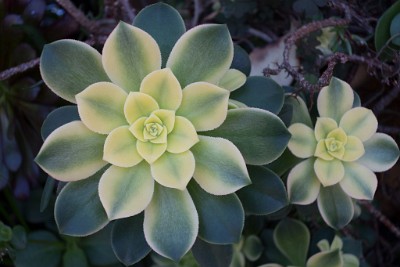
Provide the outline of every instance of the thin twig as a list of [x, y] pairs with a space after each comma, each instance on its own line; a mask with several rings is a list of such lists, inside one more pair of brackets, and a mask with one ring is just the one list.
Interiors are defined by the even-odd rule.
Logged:
[[400, 229], [393, 224], [389, 219], [373, 206], [370, 202], [366, 201], [359, 201], [360, 204], [364, 207], [379, 221], [389, 229], [392, 233], [396, 235], [396, 237], [400, 239]]
[[394, 88], [384, 95], [381, 98], [374, 106], [372, 109], [374, 113], [378, 115], [382, 113], [387, 106], [394, 100], [396, 99], [396, 98], [400, 93], [400, 83], [396, 82], [394, 83], [396, 83]]
[[135, 17], [135, 13], [134, 10], [128, 0], [119, 0], [119, 1], [121, 5], [122, 10], [124, 13], [124, 17], [130, 22], [128, 23], [132, 23]]
[[0, 73], [0, 81], [5, 80], [15, 75], [26, 71], [35, 67], [39, 64], [40, 60], [41, 59], [37, 58], [35, 59], [30, 61], [8, 69]]
[[192, 19], [191, 26], [194, 27], [197, 25], [198, 25], [199, 21], [200, 14], [201, 14], [203, 9], [201, 0], [193, 0], [194, 2], [194, 14]]
[[89, 31], [89, 32], [94, 33], [96, 32], [96, 26], [97, 26], [95, 22], [88, 19], [82, 11], [76, 7], [75, 6], [70, 0], [56, 0], [56, 2], [66, 10], [80, 25]]

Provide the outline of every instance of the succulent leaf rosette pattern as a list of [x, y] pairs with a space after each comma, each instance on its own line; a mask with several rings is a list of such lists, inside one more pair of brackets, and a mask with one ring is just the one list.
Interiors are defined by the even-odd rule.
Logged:
[[301, 123], [294, 123], [288, 128], [292, 136], [288, 145], [289, 150], [297, 157], [305, 159], [293, 168], [288, 175], [287, 185], [290, 201], [295, 204], [305, 205], [317, 201], [319, 210], [323, 218], [331, 227], [340, 228], [347, 224], [352, 219], [354, 211], [352, 200], [372, 200], [377, 187], [377, 176], [373, 173], [387, 170], [393, 166], [399, 157], [399, 152], [396, 142], [389, 136], [382, 133], [376, 133], [378, 124], [376, 117], [371, 110], [357, 106], [353, 91], [348, 84], [334, 77], [329, 86], [325, 87], [320, 91], [317, 101], [317, 106], [319, 114], [314, 129], [309, 125]]
[[[113, 247], [120, 260], [129, 265], [142, 258], [152, 249], [163, 256], [178, 260], [193, 246], [198, 234], [207, 241], [225, 244], [238, 241], [243, 226], [244, 210], [235, 191], [251, 183], [245, 163], [263, 165], [278, 157], [283, 151], [289, 139], [289, 134], [282, 121], [275, 115], [267, 111], [253, 108], [228, 109], [230, 91], [237, 89], [245, 82], [246, 76], [238, 70], [230, 69], [233, 56], [233, 45], [227, 26], [211, 24], [198, 26], [186, 32], [182, 20], [177, 11], [164, 4], [157, 4], [144, 9], [136, 18], [134, 26], [121, 22], [108, 37], [101, 54], [91, 47], [79, 41], [69, 40], [57, 41], [45, 47], [41, 59], [41, 73], [44, 81], [55, 93], [66, 100], [77, 104], [78, 118], [63, 124], [48, 135], [35, 161], [52, 177], [67, 183], [56, 200], [55, 217], [61, 233], [79, 236], [88, 235], [100, 230], [112, 220], [117, 220], [114, 225], [114, 238], [127, 240], [129, 234], [117, 235], [126, 229], [136, 230], [134, 238], [140, 244], [134, 253], [135, 257], [124, 258], [127, 248], [116, 241]], [[268, 138], [263, 139], [260, 134], [265, 126], [248, 121], [249, 116], [271, 124], [283, 134], [283, 144], [279, 146]], [[148, 22], [154, 19], [147, 13], [163, 15], [173, 27], [167, 32], [149, 27]], [[268, 146], [275, 147], [273, 151], [264, 151], [265, 155], [258, 155], [245, 150], [255, 146]], [[220, 220], [230, 220], [230, 226], [213, 224]], [[211, 214], [218, 209], [229, 211], [229, 215]], [[150, 16], [150, 20], [144, 19], [145, 15]], [[137, 237], [144, 234], [142, 239]]]

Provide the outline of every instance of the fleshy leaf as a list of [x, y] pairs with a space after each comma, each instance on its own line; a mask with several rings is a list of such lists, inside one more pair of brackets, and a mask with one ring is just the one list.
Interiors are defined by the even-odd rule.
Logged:
[[71, 245], [69, 245], [64, 253], [63, 258], [63, 265], [61, 266], [68, 267], [89, 267], [88, 262], [88, 261], [83, 250], [74, 243]]
[[147, 94], [153, 97], [156, 101], [161, 109], [176, 110], [180, 106], [182, 99], [182, 89], [178, 81], [172, 72], [169, 68], [166, 68], [161, 70], [157, 70], [151, 73], [144, 78], [140, 86], [140, 92]]
[[282, 121], [273, 113], [263, 110], [255, 108], [243, 108], [230, 110], [229, 109], [227, 117], [223, 124], [215, 130], [203, 133], [204, 135], [220, 137], [230, 140], [240, 151], [247, 163], [253, 165], [262, 165], [270, 163], [279, 157], [285, 149], [290, 138], [290, 134]]
[[319, 267], [323, 266], [336, 267], [342, 267], [343, 265], [343, 260], [340, 249], [335, 249], [337, 250], [327, 251], [321, 252], [314, 255], [307, 261], [307, 263], [306, 267]]
[[107, 137], [104, 146], [104, 152], [103, 159], [108, 162], [114, 165], [121, 167], [131, 167], [139, 163], [143, 159], [137, 151], [136, 146], [137, 139], [131, 133], [128, 126], [122, 126], [112, 131]]
[[148, 33], [154, 38], [158, 45], [160, 49], [162, 58], [162, 65], [165, 66], [170, 53], [173, 47], [177, 41], [186, 31], [184, 22], [178, 11], [169, 5], [162, 3], [158, 3], [156, 4], [147, 6], [139, 12], [136, 16], [134, 20], [133, 25], [140, 28]]
[[151, 175], [149, 167], [147, 163], [143, 162], [131, 168], [121, 168], [116, 166], [112, 166], [103, 174], [99, 184], [99, 193], [100, 199], [107, 213], [109, 219], [111, 220], [129, 217], [140, 213], [146, 208], [152, 198], [154, 187], [154, 181]]
[[188, 150], [195, 144], [199, 141], [196, 131], [194, 127], [189, 120], [185, 118], [180, 116], [175, 116], [175, 123], [173, 131], [168, 135], [167, 140], [167, 151], [173, 153], [180, 153], [184, 152]]
[[203, 82], [198, 82], [188, 85], [183, 91], [183, 96], [182, 103], [177, 112], [177, 114], [186, 118], [193, 124], [197, 131], [205, 131], [214, 129], [221, 125], [226, 118], [228, 107], [229, 91], [209, 83]]
[[350, 110], [344, 114], [340, 121], [339, 126], [345, 131], [348, 136], [354, 136], [358, 137], [361, 141], [365, 141], [369, 139], [373, 134], [375, 134], [378, 126], [378, 122], [375, 116], [371, 110], [362, 107], [358, 107]]
[[243, 252], [247, 259], [251, 261], [255, 261], [259, 259], [263, 252], [264, 248], [263, 244], [261, 242], [260, 238], [256, 235], [252, 234], [254, 235], [247, 236], [243, 245]]
[[345, 173], [344, 177], [340, 183], [341, 188], [346, 194], [355, 199], [359, 199], [372, 200], [377, 187], [377, 179], [375, 174], [371, 170], [364, 166], [358, 163], [344, 163]]
[[76, 120], [80, 120], [78, 110], [76, 105], [71, 105], [69, 106], [63, 106], [54, 110], [51, 112], [49, 114], [44, 121], [42, 126], [41, 129], [41, 135], [43, 140], [44, 140], [55, 130], [63, 125]]
[[312, 128], [313, 126], [309, 112], [306, 104], [303, 99], [299, 96], [294, 96], [288, 93], [285, 97], [284, 104], [290, 105], [292, 107], [293, 111], [292, 117], [291, 120], [290, 125], [296, 123], [300, 123], [304, 124], [309, 127]]
[[334, 158], [328, 151], [325, 144], [325, 140], [323, 139], [317, 143], [316, 149], [314, 155], [316, 157], [318, 157], [324, 160], [325, 160], [329, 161], [334, 159]]
[[229, 69], [224, 75], [221, 79], [219, 83], [219, 86], [230, 91], [233, 91], [241, 87], [246, 81], [247, 76], [238, 70], [234, 69]]
[[330, 118], [324, 117], [319, 117], [316, 122], [315, 129], [315, 137], [317, 141], [320, 141], [321, 139], [325, 139], [329, 133], [338, 128], [338, 125], [336, 121]]
[[304, 266], [306, 261], [307, 253], [310, 241], [310, 233], [307, 228], [302, 222], [292, 219], [288, 218], [281, 221], [274, 230], [273, 237], [274, 242], [281, 253], [294, 265], [300, 266]]
[[353, 136], [348, 136], [347, 138], [347, 142], [344, 148], [345, 150], [344, 156], [343, 156], [342, 160], [345, 161], [354, 161], [358, 159], [362, 156], [363, 156], [365, 152], [363, 143], [357, 137]]
[[50, 267], [55, 267], [60, 266], [61, 262], [62, 254], [65, 248], [64, 243], [60, 240], [53, 234], [50, 232], [42, 230], [37, 231], [32, 231], [28, 236], [28, 241], [27, 246], [23, 249], [16, 249], [15, 252], [14, 266], [23, 267], [39, 267], [43, 266]]
[[128, 96], [124, 105], [124, 113], [127, 121], [131, 124], [135, 122], [138, 119], [142, 117], [146, 117], [150, 116], [151, 112], [155, 111], [155, 110], [159, 109], [158, 103], [150, 96], [146, 94], [137, 92], [130, 92]]
[[212, 195], [203, 190], [196, 182], [191, 181], [188, 187], [189, 192], [197, 209], [199, 217], [199, 236], [206, 241], [215, 244], [230, 244], [239, 242], [244, 225], [244, 211], [239, 199], [235, 194], [231, 194], [223, 196], [218, 196]]
[[196, 181], [203, 189], [209, 193], [217, 195], [224, 195], [232, 193], [241, 188], [251, 183], [244, 160], [238, 149], [229, 141], [225, 139], [203, 136], [199, 136], [200, 142], [193, 146], [191, 150], [194, 154], [196, 165], [194, 174], [194, 178]]
[[45, 141], [35, 160], [49, 175], [56, 179], [63, 181], [74, 181], [87, 178], [95, 173], [107, 164], [103, 159], [103, 147], [106, 137], [92, 132], [80, 121], [74, 121], [64, 125], [52, 132]]
[[127, 124], [123, 111], [125, 101], [127, 97], [127, 93], [119, 87], [111, 83], [105, 82], [100, 82], [91, 85], [80, 93], [76, 95], [76, 100], [80, 117], [83, 123], [92, 131], [102, 134], [107, 134], [117, 127]]
[[326, 186], [330, 186], [335, 184], [339, 182], [343, 179], [344, 175], [344, 170], [343, 163], [339, 160], [335, 159], [328, 161], [321, 159], [317, 158], [314, 164], [314, 169], [317, 176], [322, 185], [326, 187]]
[[349, 223], [353, 217], [354, 213], [354, 207], [351, 199], [341, 188], [339, 184], [327, 187], [321, 187], [319, 196], [317, 197], [318, 208], [322, 217], [327, 224], [332, 228], [339, 229], [343, 227]]
[[158, 159], [153, 163], [151, 165], [151, 173], [153, 178], [160, 184], [167, 187], [174, 188], [182, 190], [186, 188], [186, 186], [192, 177], [195, 169], [195, 160], [193, 155], [191, 151], [187, 151], [178, 154], [174, 154], [166, 152]]
[[252, 183], [236, 192], [239, 197], [247, 214], [266, 215], [277, 211], [288, 205], [288, 200], [285, 187], [280, 177], [268, 169], [262, 166], [253, 166], [249, 165], [247, 166]]
[[143, 142], [139, 140], [138, 140], [136, 144], [136, 147], [139, 154], [150, 164], [151, 164], [161, 157], [162, 154], [166, 151], [167, 145], [166, 143], [160, 144], [154, 144], [150, 142]]
[[236, 44], [234, 44], [234, 56], [232, 61], [231, 68], [239, 70], [247, 76], [249, 76], [251, 71], [251, 62], [248, 54], [243, 48]]
[[314, 159], [310, 158], [300, 163], [293, 168], [289, 174], [287, 180], [287, 187], [288, 191], [289, 199], [291, 203], [305, 205], [310, 204], [316, 200], [318, 196], [320, 189], [320, 182], [317, 177], [314, 170]]
[[199, 238], [198, 237], [192, 248], [192, 252], [194, 257], [198, 263], [202, 266], [224, 267], [229, 266], [232, 260], [233, 253], [233, 249], [232, 245], [217, 245], [206, 242]]
[[75, 95], [79, 93], [93, 83], [104, 81], [109, 81], [109, 79], [103, 68], [100, 54], [92, 47], [82, 42], [74, 40], [60, 40], [44, 46], [40, 62], [40, 70], [43, 80], [50, 89], [59, 96], [70, 102], [75, 103]]
[[380, 133], [375, 133], [371, 138], [364, 143], [365, 154], [357, 161], [362, 164], [372, 170], [372, 171], [379, 172], [385, 171], [391, 168], [397, 161], [399, 157], [399, 149], [394, 139], [386, 134]]
[[239, 101], [244, 103], [248, 106], [251, 107], [264, 109], [273, 113], [276, 114], [280, 111], [283, 105], [284, 101], [284, 91], [281, 86], [271, 79], [266, 77], [260, 76], [254, 76], [248, 78], [246, 82], [240, 89], [235, 91], [231, 93], [231, 98]]
[[174, 129], [175, 121], [175, 112], [170, 110], [162, 109], [160, 109], [153, 112], [152, 115], [154, 115], [161, 120], [162, 124], [167, 128], [167, 132], [169, 133]]
[[181, 86], [184, 87], [194, 82], [203, 81], [215, 84], [219, 81], [229, 68], [233, 58], [233, 44], [227, 26], [214, 24], [205, 24], [193, 28], [185, 33], [177, 42], [173, 48], [168, 59], [166, 66], [170, 68], [180, 82]]
[[100, 201], [98, 193], [98, 183], [103, 171], [100, 171], [88, 179], [69, 183], [62, 189], [56, 200], [54, 215], [60, 233], [75, 236], [84, 236], [92, 234], [98, 231], [107, 225], [109, 221], [108, 220], [107, 215]]
[[288, 129], [292, 136], [288, 144], [289, 150], [296, 156], [300, 158], [306, 158], [311, 157], [314, 153], [316, 149], [317, 142], [314, 135], [314, 131], [309, 127], [301, 123], [296, 123], [291, 125]]
[[116, 220], [113, 225], [111, 238], [112, 246], [114, 252], [117, 257], [125, 266], [129, 266], [135, 264], [146, 256], [151, 250], [146, 241], [144, 235], [143, 229], [143, 225], [144, 217], [142, 213], [125, 219]]
[[140, 85], [141, 82], [146, 75], [155, 70], [160, 69], [161, 65], [161, 56], [159, 48], [155, 40], [146, 32], [123, 22], [120, 22], [115, 29], [111, 32], [104, 45], [102, 53], [102, 62], [106, 72], [112, 81], [128, 92], [135, 91], [139, 91]]
[[345, 113], [352, 108], [353, 104], [354, 96], [353, 91], [349, 84], [339, 79], [333, 77], [329, 85], [321, 89], [317, 101], [317, 106], [319, 113], [321, 117], [328, 117], [334, 119], [338, 124], [344, 113]]
[[343, 254], [343, 266], [346, 267], [359, 267], [360, 265], [359, 261], [357, 257], [351, 254]]
[[147, 242], [154, 251], [163, 256], [177, 261], [182, 258], [185, 253], [189, 251], [196, 239], [199, 227], [199, 221], [196, 208], [187, 190], [180, 190], [167, 188], [156, 184], [153, 198], [149, 205], [145, 210], [144, 229], [145, 238]]

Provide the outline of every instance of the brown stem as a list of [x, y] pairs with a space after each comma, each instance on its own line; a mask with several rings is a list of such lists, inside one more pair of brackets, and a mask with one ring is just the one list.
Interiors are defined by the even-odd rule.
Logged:
[[397, 238], [400, 238], [400, 229], [393, 224], [389, 219], [373, 206], [370, 202], [366, 201], [359, 201], [360, 204], [365, 208], [379, 221], [384, 225], [394, 234], [395, 234]]
[[0, 73], [0, 81], [5, 80], [15, 75], [26, 71], [35, 67], [39, 64], [40, 60], [41, 59], [37, 58], [35, 59], [30, 61], [8, 69]]
[[372, 109], [374, 112], [374, 113], [378, 115], [383, 112], [386, 107], [394, 100], [396, 99], [396, 98], [400, 93], [400, 83], [396, 82], [396, 83], [395, 87], [382, 97], [381, 98], [374, 106]]

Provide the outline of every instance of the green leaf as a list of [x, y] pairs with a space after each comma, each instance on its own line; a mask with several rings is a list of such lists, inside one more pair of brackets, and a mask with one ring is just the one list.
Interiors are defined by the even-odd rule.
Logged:
[[141, 10], [136, 16], [134, 20], [133, 25], [149, 33], [156, 41], [161, 51], [162, 61], [162, 66], [165, 66], [170, 53], [173, 47], [177, 41], [186, 31], [184, 22], [178, 11], [169, 5], [162, 3], [159, 3], [150, 5]]
[[398, 146], [394, 139], [388, 135], [381, 133], [375, 133], [371, 138], [364, 143], [365, 154], [357, 161], [370, 169], [375, 172], [380, 172], [385, 171], [389, 169], [394, 166], [398, 159], [400, 154]]
[[280, 111], [283, 105], [284, 101], [284, 91], [281, 86], [271, 79], [261, 76], [254, 76], [248, 78], [245, 84], [237, 90], [236, 90], [231, 93], [231, 98], [239, 101], [245, 104], [250, 107], [261, 108], [276, 114]]
[[359, 267], [360, 265], [358, 258], [351, 254], [343, 254], [343, 267]]
[[138, 28], [122, 22], [120, 22], [115, 29], [111, 32], [104, 45], [102, 53], [102, 61], [105, 71], [113, 82], [128, 92], [133, 91], [139, 91], [140, 85], [141, 82], [146, 75], [155, 70], [160, 69], [161, 65], [161, 56], [159, 48], [155, 40], [146, 32]]
[[55, 204], [55, 219], [60, 233], [75, 236], [84, 236], [92, 234], [98, 231], [108, 224], [108, 218], [98, 196], [98, 184], [103, 171], [100, 171], [88, 179], [75, 182], [71, 182], [64, 187], [60, 193]]
[[84, 125], [81, 121], [73, 121], [58, 128], [50, 134], [44, 143], [35, 160], [49, 175], [58, 180], [65, 181], [74, 181], [84, 179], [92, 175], [107, 164], [103, 159], [103, 147], [106, 136], [101, 135], [94, 133], [88, 129]]
[[176, 261], [180, 260], [189, 250], [195, 242], [198, 233], [199, 221], [195, 206], [187, 190], [180, 190], [167, 188], [156, 184], [155, 187], [153, 198], [149, 205], [145, 210], [144, 227], [144, 233], [147, 242], [154, 251], [163, 256]]
[[345, 113], [352, 108], [354, 99], [353, 91], [349, 84], [337, 78], [333, 77], [329, 85], [322, 88], [319, 94], [317, 101], [317, 106], [319, 113], [320, 117], [328, 117], [334, 119], [339, 124], [340, 120]]
[[15, 250], [16, 258], [14, 262], [16, 267], [58, 267], [61, 262], [62, 252], [64, 249], [64, 245], [56, 236], [49, 232], [45, 231], [38, 231], [32, 232], [28, 235], [28, 243], [24, 250]]
[[124, 105], [128, 95], [123, 89], [109, 82], [101, 82], [89, 86], [83, 91], [76, 95], [76, 100], [78, 107], [79, 115], [83, 123], [92, 131], [102, 134], [109, 134], [114, 129], [120, 126], [127, 125], [126, 119], [124, 115]]
[[142, 212], [141, 214], [131, 217], [124, 219], [116, 220], [113, 226], [111, 239], [113, 251], [117, 257], [125, 266], [129, 266], [134, 264], [138, 262], [146, 256], [151, 250], [146, 241], [144, 235], [143, 229], [143, 225], [144, 217]]
[[12, 227], [12, 238], [10, 242], [10, 243], [15, 249], [20, 250], [24, 249], [26, 247], [27, 243], [27, 234], [24, 227], [20, 225], [19, 225]]
[[242, 250], [243, 250], [245, 257], [251, 261], [255, 261], [260, 258], [264, 249], [263, 245], [257, 235], [250, 235], [245, 239]]
[[70, 245], [72, 246], [68, 246], [66, 251], [63, 256], [63, 267], [87, 267], [89, 266], [84, 251], [75, 244]]
[[300, 266], [304, 266], [306, 261], [307, 253], [310, 241], [310, 235], [309, 231], [305, 225], [301, 222], [293, 219], [288, 218], [281, 221], [277, 226], [274, 231], [274, 242], [281, 253], [285, 255], [290, 262], [294, 265]]
[[217, 195], [224, 195], [232, 193], [245, 186], [251, 183], [244, 160], [238, 149], [229, 141], [225, 139], [203, 136], [199, 136], [200, 142], [195, 145], [191, 149], [195, 158], [195, 171], [193, 176], [196, 181], [203, 189], [209, 193]]
[[94, 83], [102, 81], [109, 81], [109, 79], [103, 68], [101, 60], [101, 55], [93, 48], [82, 42], [74, 40], [60, 40], [44, 46], [40, 61], [40, 70], [43, 80], [50, 89], [59, 96], [70, 102], [75, 103], [75, 95], [82, 91], [88, 86]]
[[343, 227], [349, 223], [353, 217], [354, 213], [354, 207], [351, 199], [341, 188], [339, 184], [327, 187], [321, 187], [319, 196], [317, 197], [318, 208], [324, 221], [332, 228], [339, 229]]
[[205, 191], [193, 181], [188, 186], [189, 192], [197, 209], [199, 217], [199, 236], [204, 240], [213, 244], [230, 244], [238, 242], [240, 239], [244, 224], [244, 211], [239, 199], [235, 194], [231, 194], [223, 196], [217, 196], [209, 194]]
[[229, 266], [230, 262], [232, 261], [233, 251], [232, 245], [217, 245], [206, 242], [198, 238], [192, 247], [192, 251], [193, 255], [197, 261], [200, 265], [200, 267], [224, 267]]
[[306, 267], [319, 267], [323, 266], [336, 267], [342, 267], [343, 265], [343, 259], [341, 253], [342, 252], [338, 249], [331, 251], [326, 251], [318, 253], [312, 256], [307, 262], [307, 263]]
[[287, 179], [287, 185], [289, 198], [291, 203], [305, 205], [310, 204], [316, 200], [319, 193], [321, 184], [316, 175], [314, 169], [314, 165], [315, 159], [311, 158], [300, 163], [293, 168], [290, 172]]
[[233, 91], [239, 88], [245, 84], [246, 80], [246, 75], [239, 71], [240, 70], [233, 69], [229, 69], [224, 75], [221, 79], [219, 83], [219, 86], [230, 91]]
[[188, 119], [193, 125], [197, 131], [208, 131], [216, 128], [222, 124], [226, 117], [228, 107], [229, 91], [209, 83], [203, 82], [198, 82], [189, 85], [183, 89], [183, 96], [182, 103], [176, 113]]
[[221, 126], [214, 130], [202, 134], [212, 136], [221, 137], [229, 140], [239, 149], [247, 164], [258, 165], [263, 165], [272, 162], [282, 154], [286, 147], [290, 138], [290, 134], [282, 121], [273, 113], [263, 110], [255, 108], [242, 108], [238, 109], [229, 110], [226, 119]]
[[167, 187], [174, 188], [182, 190], [185, 189], [188, 183], [191, 179], [194, 173], [195, 169], [195, 159], [191, 151], [185, 151], [185, 152], [177, 154], [166, 152], [158, 159], [153, 163], [151, 165], [151, 174], [154, 179], [160, 184]]
[[53, 191], [56, 184], [56, 180], [49, 176], [48, 176], [43, 190], [42, 195], [40, 206], [40, 211], [43, 212], [48, 206], [50, 202], [53, 195]]
[[193, 28], [185, 33], [177, 42], [173, 48], [168, 59], [166, 66], [171, 68], [183, 88], [194, 82], [203, 81], [216, 84], [230, 67], [233, 57], [233, 44], [227, 26], [214, 24], [205, 24]]
[[182, 98], [182, 89], [178, 81], [172, 72], [169, 68], [164, 68], [166, 69], [157, 70], [146, 76], [143, 80], [140, 86], [140, 92], [147, 94], [154, 98], [158, 104], [160, 109], [164, 109], [176, 111], [181, 104]]
[[398, 36], [393, 39], [392, 40], [392, 43], [398, 46], [400, 46], [400, 13], [398, 13], [393, 19], [390, 26], [390, 32], [391, 38], [393, 38], [394, 36]]
[[315, 161], [314, 166], [314, 170], [319, 180], [323, 186], [330, 186], [336, 184], [342, 180], [344, 176], [345, 170], [344, 172], [343, 162], [337, 159], [328, 160], [324, 160], [318, 157]]
[[381, 58], [391, 60], [395, 50], [400, 50], [400, 45], [396, 45], [396, 44], [392, 42], [385, 48], [383, 52], [380, 51], [383, 49], [386, 43], [391, 37], [390, 28], [391, 24], [394, 19], [400, 12], [400, 2], [396, 1], [392, 6], [387, 9], [383, 15], [379, 19], [375, 29], [375, 45], [376, 51], [381, 53]]
[[46, 119], [45, 119], [41, 128], [41, 135], [43, 140], [44, 140], [55, 130], [63, 125], [76, 120], [80, 120], [79, 114], [78, 111], [77, 106], [71, 106], [64, 106], [54, 110], [50, 112]]
[[249, 76], [251, 71], [251, 62], [248, 54], [243, 48], [236, 44], [234, 44], [234, 54], [232, 62], [230, 68], [239, 70], [247, 76]]
[[101, 230], [92, 235], [85, 237], [79, 238], [79, 243], [80, 247], [84, 250], [88, 260], [89, 260], [90, 266], [106, 266], [119, 263], [113, 252], [111, 244], [111, 232], [112, 228], [110, 224]]
[[259, 166], [254, 166], [248, 165], [248, 169], [252, 183], [238, 191], [237, 194], [239, 197], [247, 214], [266, 215], [277, 211], [288, 205], [288, 200], [285, 187], [280, 177], [265, 167]]
[[344, 177], [342, 181], [340, 181], [340, 185], [343, 191], [352, 198], [357, 199], [372, 200], [376, 191], [378, 182], [375, 174], [368, 168], [363, 165], [356, 163], [351, 162], [349, 163], [344, 163], [345, 173]]
[[371, 110], [361, 107], [356, 107], [358, 108], [353, 108], [345, 113], [341, 119], [339, 125], [346, 133], [346, 134], [350, 136], [354, 136], [358, 137], [361, 141], [365, 141], [369, 139], [374, 133], [375, 135], [378, 125], [377, 119]]
[[284, 103], [291, 106], [293, 110], [293, 114], [291, 120], [290, 125], [296, 123], [301, 123], [311, 128], [313, 128], [313, 126], [311, 118], [306, 104], [303, 99], [299, 96], [294, 96], [290, 94], [286, 94], [285, 98]]
[[115, 166], [112, 166], [105, 171], [100, 180], [98, 187], [98, 192], [100, 199], [109, 219], [111, 220], [129, 217], [141, 213], [147, 206], [150, 202], [152, 198], [154, 187], [154, 180], [151, 175], [149, 165], [143, 161], [141, 163], [129, 168], [123, 168]]
[[314, 130], [304, 124], [300, 123], [296, 123], [291, 125], [288, 129], [292, 136], [288, 144], [289, 150], [296, 156], [300, 158], [308, 158], [314, 155], [314, 153], [316, 150], [317, 142], [314, 134]]

